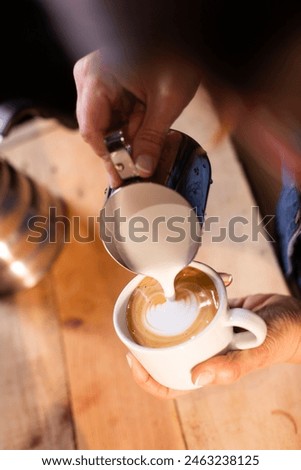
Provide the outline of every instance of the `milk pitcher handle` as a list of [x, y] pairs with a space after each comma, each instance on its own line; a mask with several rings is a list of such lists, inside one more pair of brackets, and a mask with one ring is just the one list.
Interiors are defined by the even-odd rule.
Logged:
[[121, 179], [126, 180], [130, 178], [134, 178], [138, 176], [138, 173], [135, 166], [130, 154], [131, 150], [129, 145], [126, 145], [124, 136], [122, 130], [118, 130], [105, 137], [104, 141], [108, 150], [110, 153], [112, 162]]

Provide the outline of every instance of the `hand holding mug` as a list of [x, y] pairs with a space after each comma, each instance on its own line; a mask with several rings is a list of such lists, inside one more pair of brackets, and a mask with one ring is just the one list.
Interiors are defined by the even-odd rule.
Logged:
[[[151, 343], [138, 344], [131, 334], [126, 317], [126, 313], [132, 294], [144, 278], [138, 275], [124, 289], [117, 300], [114, 311], [114, 324], [116, 333], [124, 344], [128, 347], [132, 354], [143, 366], [154, 380], [169, 389], [182, 390], [189, 390], [203, 386], [201, 382], [193, 379], [192, 372], [196, 365], [209, 359], [216, 355], [230, 350], [256, 348], [262, 344], [266, 335], [266, 326], [264, 321], [256, 314], [244, 308], [229, 309], [225, 286], [220, 276], [211, 268], [200, 263], [192, 262], [187, 271], [183, 270], [183, 276], [189, 277], [189, 284], [188, 288], [190, 292], [192, 281], [191, 270], [200, 273], [197, 282], [200, 288], [196, 292], [196, 296], [200, 301], [202, 306], [194, 318], [190, 317], [190, 324], [185, 326], [184, 330], [170, 331], [173, 326], [171, 322], [165, 322], [168, 327], [164, 327], [164, 311], [160, 316], [148, 315], [153, 309], [146, 309], [146, 317], [143, 311], [143, 304], [137, 304], [136, 308], [143, 317], [143, 321], [135, 324], [135, 330], [140, 328], [142, 336], [146, 327], [153, 337], [158, 332], [157, 338], [173, 338], [171, 343], [155, 345]], [[185, 307], [187, 315], [191, 315], [186, 303], [183, 308], [180, 304], [174, 318], [178, 318], [178, 313]], [[247, 330], [239, 333], [233, 333], [234, 326]], [[189, 337], [184, 333], [190, 330]], [[203, 323], [203, 313], [206, 320]], [[152, 318], [157, 318], [157, 324]]]
[[[255, 348], [241, 351], [230, 351], [225, 354], [215, 356], [199, 364], [193, 368], [191, 375], [193, 382], [199, 381], [204, 385], [231, 384], [250, 372], [279, 363], [301, 363], [301, 301], [289, 296], [270, 294], [256, 294], [244, 298], [229, 300], [229, 306], [235, 308], [248, 308], [265, 320], [267, 327], [267, 336], [263, 344]], [[127, 359], [132, 371], [133, 377], [137, 384], [145, 391], [161, 399], [171, 399], [187, 393], [187, 391], [180, 391], [165, 387], [154, 380], [146, 370], [131, 353], [127, 354]]]

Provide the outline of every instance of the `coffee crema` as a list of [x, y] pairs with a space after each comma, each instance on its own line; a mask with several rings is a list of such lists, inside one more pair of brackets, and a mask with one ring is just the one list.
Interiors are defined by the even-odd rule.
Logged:
[[217, 290], [213, 281], [207, 274], [193, 267], [187, 267], [178, 273], [174, 281], [175, 293], [175, 300], [167, 300], [162, 287], [156, 279], [149, 277], [145, 277], [134, 290], [129, 299], [126, 313], [128, 330], [135, 342], [143, 346], [156, 348], [176, 345], [193, 338], [211, 322], [217, 312], [219, 303]]

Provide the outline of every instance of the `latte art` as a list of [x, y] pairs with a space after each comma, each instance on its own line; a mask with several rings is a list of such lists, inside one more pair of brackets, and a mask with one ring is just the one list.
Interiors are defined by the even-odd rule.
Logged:
[[166, 335], [170, 336], [182, 333], [184, 331], [191, 326], [198, 316], [199, 305], [197, 299], [192, 295], [185, 299], [174, 301], [167, 300], [165, 303], [152, 306], [149, 309], [146, 313], [144, 321], [144, 326], [155, 333], [161, 335]]
[[209, 276], [195, 268], [187, 267], [177, 275], [174, 282], [175, 290], [175, 300], [166, 300], [162, 287], [156, 280], [150, 277], [145, 277], [136, 288], [130, 298], [127, 308], [127, 320], [128, 328], [134, 340], [141, 345], [151, 347], [165, 347], [175, 345], [193, 338], [209, 324], [214, 317], [218, 308], [218, 297], [216, 288], [213, 281]]

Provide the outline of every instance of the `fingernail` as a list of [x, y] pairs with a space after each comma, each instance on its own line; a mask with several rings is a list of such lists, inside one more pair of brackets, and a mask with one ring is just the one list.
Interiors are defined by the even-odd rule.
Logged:
[[207, 372], [203, 372], [196, 378], [195, 383], [198, 386], [204, 386], [209, 384], [213, 382], [214, 378], [214, 376], [213, 372], [209, 371], [205, 371]]
[[133, 364], [132, 359], [130, 355], [131, 354], [126, 354], [126, 359], [131, 370]]
[[151, 175], [153, 171], [154, 167], [154, 163], [153, 158], [149, 155], [139, 155], [137, 159], [135, 165], [136, 167], [139, 172], [142, 172], [147, 175]]

